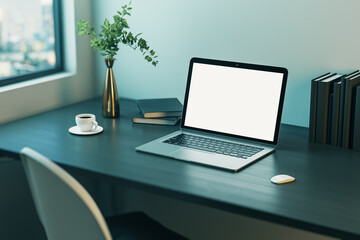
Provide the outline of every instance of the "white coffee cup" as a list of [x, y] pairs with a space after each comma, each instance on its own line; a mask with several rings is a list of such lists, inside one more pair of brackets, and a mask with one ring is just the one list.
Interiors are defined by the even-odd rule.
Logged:
[[98, 127], [98, 123], [97, 123], [95, 115], [93, 114], [83, 113], [85, 114], [80, 114], [76, 115], [75, 120], [76, 123], [80, 130], [84, 132], [88, 132], [94, 130]]

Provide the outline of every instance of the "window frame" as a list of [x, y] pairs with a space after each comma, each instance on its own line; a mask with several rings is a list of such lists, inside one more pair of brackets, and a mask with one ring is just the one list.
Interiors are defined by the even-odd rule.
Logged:
[[63, 55], [64, 53], [63, 49], [62, 28], [62, 10], [60, 0], [53, 0], [53, 5], [54, 27], [55, 43], [56, 63], [55, 67], [51, 69], [45, 70], [40, 70], [32, 73], [22, 74], [15, 76], [4, 77], [0, 78], [0, 87], [26, 81], [32, 80], [36, 78], [42, 77], [61, 72], [64, 70], [64, 63], [63, 59], [64, 59]]

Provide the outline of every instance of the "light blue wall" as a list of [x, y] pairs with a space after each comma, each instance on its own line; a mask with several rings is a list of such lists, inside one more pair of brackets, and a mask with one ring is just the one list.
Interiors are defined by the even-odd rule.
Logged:
[[[134, 33], [142, 32], [143, 36], [156, 51], [160, 61], [159, 65], [155, 68], [143, 61], [141, 54], [127, 47], [123, 47], [118, 54], [114, 69], [120, 96], [128, 98], [145, 98], [175, 96], [183, 100], [189, 60], [193, 56], [281, 66], [288, 68], [289, 76], [284, 109], [283, 122], [303, 126], [308, 126], [309, 111], [310, 79], [328, 71], [346, 73], [360, 67], [360, 30], [357, 26], [360, 21], [360, 0], [305, 0], [299, 1], [277, 0], [223, 0], [219, 1], [199, 0], [188, 1], [184, 0], [133, 0], [133, 13], [128, 22]], [[94, 14], [94, 22], [99, 26], [105, 17], [110, 17], [128, 1], [111, 0], [101, 1], [93, 0]], [[98, 55], [96, 60], [98, 88], [100, 94], [105, 74], [105, 67], [102, 57]]]

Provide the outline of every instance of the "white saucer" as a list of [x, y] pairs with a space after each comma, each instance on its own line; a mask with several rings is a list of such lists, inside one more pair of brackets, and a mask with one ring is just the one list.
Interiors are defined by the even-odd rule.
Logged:
[[74, 126], [70, 128], [69, 127], [69, 132], [76, 135], [93, 135], [101, 133], [103, 131], [103, 127], [99, 126], [94, 130], [92, 130], [88, 132], [84, 132], [79, 129], [78, 126]]

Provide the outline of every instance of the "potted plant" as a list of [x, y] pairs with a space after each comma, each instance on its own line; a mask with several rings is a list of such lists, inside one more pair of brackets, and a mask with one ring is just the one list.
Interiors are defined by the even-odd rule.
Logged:
[[150, 49], [145, 39], [139, 37], [141, 33], [135, 35], [129, 31], [129, 26], [125, 17], [130, 16], [130, 10], [132, 10], [131, 1], [129, 4], [122, 6], [122, 9], [113, 16], [113, 24], [107, 19], [105, 19], [100, 32], [96, 33], [94, 27], [90, 25], [88, 21], [81, 19], [77, 24], [76, 28], [79, 36], [87, 35], [90, 36], [90, 46], [99, 51], [103, 57], [105, 55], [105, 63], [107, 67], [107, 71], [104, 88], [103, 95], [102, 113], [104, 117], [119, 117], [119, 99], [115, 80], [112, 68], [119, 48], [120, 44], [126, 45], [135, 50], [139, 50], [144, 56], [145, 60], [155, 66], [158, 64], [157, 56], [154, 50]]

